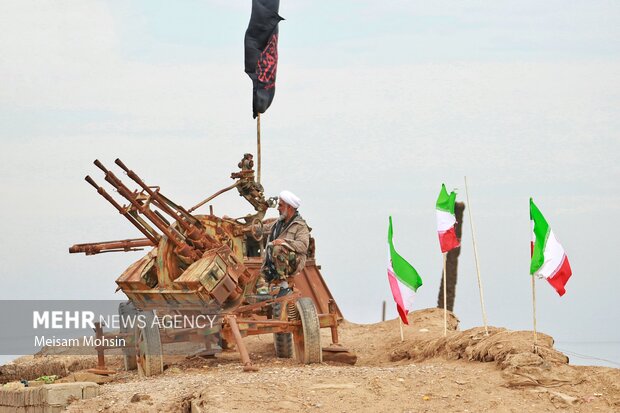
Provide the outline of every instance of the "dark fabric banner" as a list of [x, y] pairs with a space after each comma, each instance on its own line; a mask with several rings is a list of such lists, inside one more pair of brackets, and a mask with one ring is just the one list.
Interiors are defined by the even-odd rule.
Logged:
[[245, 34], [245, 71], [253, 81], [253, 117], [256, 118], [258, 113], [264, 113], [270, 106], [275, 94], [275, 85], [278, 56], [277, 52], [278, 34], [278, 24], [283, 18], [278, 15], [279, 0], [252, 0], [252, 9], [250, 21]]

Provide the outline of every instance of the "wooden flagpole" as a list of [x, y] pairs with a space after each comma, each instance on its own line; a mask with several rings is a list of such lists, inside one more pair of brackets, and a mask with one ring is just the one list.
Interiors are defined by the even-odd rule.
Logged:
[[489, 336], [488, 335], [488, 326], [486, 313], [484, 303], [483, 289], [481, 279], [477, 249], [475, 234], [475, 227], [474, 222], [472, 216], [472, 207], [470, 202], [468, 190], [467, 177], [464, 177], [465, 183], [467, 203], [467, 206], [471, 228], [473, 247], [477, 274], [477, 278], [479, 290], [480, 301], [485, 331], [485, 335]]
[[[534, 342], [533, 347], [534, 353], [537, 353], [537, 342], [536, 319], [536, 305], [535, 282], [535, 275], [531, 274], [532, 297], [533, 311], [533, 326]], [[532, 241], [534, 238], [534, 233], [532, 228]], [[530, 219], [531, 217], [531, 208], [530, 210]], [[531, 202], [531, 197], [530, 200]]]
[[261, 179], [261, 153], [260, 132], [260, 111], [257, 115], [257, 183], [259, 183], [260, 185]]
[[534, 352], [537, 352], [537, 342], [536, 321], [536, 305], [535, 284], [535, 276], [531, 275], [532, 292], [533, 304], [533, 322], [534, 344]]
[[444, 336], [447, 336], [447, 294], [446, 287], [447, 289], [446, 272], [447, 252], [443, 254], [443, 296], [444, 318]]
[[386, 317], [386, 300], [383, 300], [382, 305], [382, 314], [381, 321], [384, 322]]
[[401, 318], [399, 314], [398, 320], [399, 318], [399, 322], [400, 332], [401, 342], [405, 341], [404, 340], [403, 329], [403, 323]]

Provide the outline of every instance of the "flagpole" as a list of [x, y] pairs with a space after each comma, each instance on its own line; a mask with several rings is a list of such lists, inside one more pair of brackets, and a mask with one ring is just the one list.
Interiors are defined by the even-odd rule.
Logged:
[[465, 182], [466, 194], [468, 211], [471, 228], [473, 246], [477, 276], [479, 291], [481, 308], [483, 317], [483, 321], [485, 330], [485, 335], [489, 336], [488, 330], [488, 326], [486, 313], [484, 303], [483, 289], [481, 279], [479, 264], [479, 260], [478, 256], [477, 247], [475, 235], [475, 227], [474, 222], [472, 216], [472, 209], [469, 197], [468, 189], [467, 176], [464, 177]]
[[402, 343], [404, 341], [403, 328], [403, 324], [402, 320], [399, 315], [398, 319], [399, 319], [400, 334], [401, 340]]
[[534, 351], [536, 354], [537, 350], [537, 342], [536, 321], [536, 305], [535, 284], [535, 276], [531, 275], [532, 292], [533, 304], [533, 322], [534, 344]]
[[260, 133], [260, 113], [261, 112], [257, 113], [257, 183], [259, 183], [260, 185], [261, 179], [261, 154]]
[[446, 274], [446, 270], [447, 252], [443, 254], [443, 296], [444, 318], [444, 336], [447, 336], [447, 293], [446, 289], [447, 287]]
[[383, 300], [382, 305], [382, 316], [381, 321], [384, 322], [386, 317], [386, 300]]

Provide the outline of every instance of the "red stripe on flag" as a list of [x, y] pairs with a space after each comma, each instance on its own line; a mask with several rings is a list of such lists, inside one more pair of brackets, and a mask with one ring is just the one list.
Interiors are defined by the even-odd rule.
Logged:
[[408, 312], [401, 307], [397, 305], [397, 310], [400, 317], [403, 323], [403, 324], [408, 325], [408, 320], [407, 316]]
[[460, 246], [460, 242], [456, 236], [455, 228], [453, 227], [446, 231], [442, 231], [438, 232], [439, 240], [442, 253], [447, 252], [455, 248]]
[[408, 311], [404, 308], [404, 304], [399, 285], [395, 275], [390, 267], [388, 269], [388, 278], [390, 286], [394, 299], [396, 303], [398, 313], [403, 323], [408, 325], [408, 321], [407, 316]]
[[571, 276], [572, 272], [568, 259], [566, 255], [564, 255], [562, 263], [559, 268], [557, 272], [548, 278], [547, 280], [560, 296], [563, 296], [566, 292], [564, 287]]

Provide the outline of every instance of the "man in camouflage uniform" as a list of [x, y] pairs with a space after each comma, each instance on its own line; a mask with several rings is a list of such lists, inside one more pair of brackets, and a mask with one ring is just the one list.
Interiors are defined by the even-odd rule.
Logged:
[[261, 273], [256, 285], [258, 294], [267, 294], [269, 283], [279, 284], [281, 291], [288, 291], [287, 277], [294, 276], [304, 268], [310, 240], [309, 229], [306, 223], [297, 211], [301, 202], [299, 198], [291, 192], [285, 190], [280, 193], [279, 198], [278, 210], [280, 214], [279, 218], [271, 227], [267, 228], [269, 234]]

